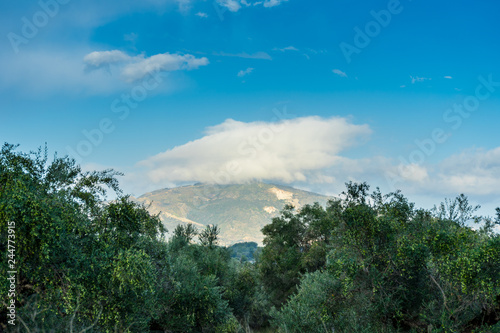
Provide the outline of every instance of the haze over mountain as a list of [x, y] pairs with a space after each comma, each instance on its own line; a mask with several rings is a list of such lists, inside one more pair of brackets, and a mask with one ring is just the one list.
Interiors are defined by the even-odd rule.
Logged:
[[221, 230], [220, 241], [221, 245], [230, 245], [235, 243], [253, 241], [261, 244], [263, 239], [261, 228], [270, 223], [272, 218], [279, 215], [279, 213], [286, 204], [291, 204], [299, 209], [305, 205], [317, 202], [324, 206], [330, 197], [285, 186], [262, 183], [249, 183], [251, 184], [218, 185], [198, 184], [168, 189], [162, 189], [147, 193], [135, 200], [150, 205], [149, 210], [155, 214], [160, 213], [160, 217], [170, 233], [179, 224], [193, 223], [199, 230], [210, 224], [218, 224]]

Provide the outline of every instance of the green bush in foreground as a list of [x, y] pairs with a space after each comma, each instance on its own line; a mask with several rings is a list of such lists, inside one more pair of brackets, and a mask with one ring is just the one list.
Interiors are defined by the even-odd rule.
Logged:
[[473, 216], [474, 210], [463, 195], [432, 212], [417, 210], [399, 192], [382, 197], [378, 191], [368, 198], [365, 184], [348, 184], [349, 193], [346, 200], [331, 201], [324, 213], [331, 217], [332, 234], [325, 266], [320, 270], [302, 275], [298, 289], [280, 309], [273, 312], [273, 323], [284, 332], [354, 332], [437, 332], [494, 331], [499, 325], [487, 328], [500, 320], [500, 236], [493, 233], [491, 221], [487, 221], [486, 226], [479, 231], [475, 231], [466, 226], [464, 222], [478, 218]]

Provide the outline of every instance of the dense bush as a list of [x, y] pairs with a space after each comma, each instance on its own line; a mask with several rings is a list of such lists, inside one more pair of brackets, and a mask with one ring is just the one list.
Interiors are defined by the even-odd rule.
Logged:
[[[366, 184], [354, 184], [350, 183], [344, 200], [331, 201], [324, 213], [332, 219], [331, 237], [325, 265], [318, 271], [302, 275], [298, 290], [284, 305], [280, 310], [273, 313], [273, 322], [284, 332], [325, 332], [333, 329], [337, 332], [419, 332], [423, 331], [444, 332], [487, 331], [496, 329], [487, 325], [494, 325], [500, 318], [500, 236], [493, 233], [491, 221], [487, 221], [481, 231], [475, 231], [464, 224], [468, 221], [481, 219], [472, 215], [476, 207], [471, 207], [463, 195], [431, 212], [416, 209], [398, 192], [382, 197], [378, 191], [368, 198]], [[306, 251], [313, 248], [310, 244], [299, 251], [302, 258], [307, 257]], [[306, 235], [309, 224], [305, 222], [302, 235]], [[274, 220], [273, 224], [280, 225], [283, 221]]]
[[[195, 230], [190, 226], [179, 230], [168, 243], [163, 238], [165, 230], [157, 216], [151, 216], [146, 208], [121, 195], [113, 171], [85, 173], [72, 160], [56, 157], [52, 163], [42, 151], [26, 154], [16, 151], [14, 146], [5, 144], [0, 153], [0, 223], [2, 240], [0, 250], [5, 257], [8, 253], [7, 240], [7, 223], [15, 221], [17, 284], [17, 326], [8, 326], [15, 331], [30, 332], [50, 331], [57, 332], [87, 331], [104, 332], [143, 332], [152, 329], [182, 332], [237, 332], [239, 326], [224, 295], [225, 289], [222, 282], [231, 273], [230, 258], [226, 250], [216, 247], [217, 227], [210, 227], [201, 233], [201, 245], [190, 244]], [[2, 278], [1, 285], [2, 307], [0, 311], [0, 321], [6, 329], [7, 315], [6, 305], [9, 282]], [[105, 201], [106, 187], [116, 191], [119, 198], [110, 202]], [[9, 271], [6, 260], [2, 260], [0, 269]]]

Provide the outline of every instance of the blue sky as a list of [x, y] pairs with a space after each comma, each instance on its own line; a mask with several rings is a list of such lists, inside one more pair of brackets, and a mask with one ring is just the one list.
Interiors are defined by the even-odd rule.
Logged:
[[498, 59], [500, 48], [498, 11], [500, 6], [496, 1], [451, 1], [403, 0], [399, 1], [209, 0], [84, 1], [68, 0], [1, 2], [0, 6], [0, 87], [1, 105], [0, 141], [20, 144], [23, 150], [35, 149], [46, 142], [50, 150], [75, 157], [86, 169], [111, 167], [126, 173], [121, 185], [136, 196], [150, 190], [196, 182], [241, 182], [260, 180], [291, 185], [328, 194], [339, 193], [347, 180], [366, 181], [387, 191], [399, 188], [419, 204], [426, 207], [463, 192], [484, 206], [483, 213], [492, 215], [500, 197], [500, 73]]

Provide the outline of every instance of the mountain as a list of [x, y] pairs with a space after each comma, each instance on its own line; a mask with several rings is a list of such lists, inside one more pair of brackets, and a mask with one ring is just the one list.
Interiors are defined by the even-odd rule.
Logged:
[[228, 185], [220, 185], [198, 184], [168, 189], [162, 189], [144, 194], [135, 200], [150, 206], [149, 209], [151, 213], [156, 214], [160, 213], [160, 217], [170, 234], [177, 225], [191, 223], [200, 229], [210, 224], [218, 224], [221, 230], [219, 240], [222, 245], [229, 245], [241, 242], [255, 242], [262, 244], [263, 236], [261, 232], [262, 227], [270, 223], [272, 218], [277, 216], [286, 204], [292, 204], [298, 209], [307, 204], [318, 202], [324, 206], [330, 197], [285, 186], [262, 183], [252, 183], [248, 184]]

